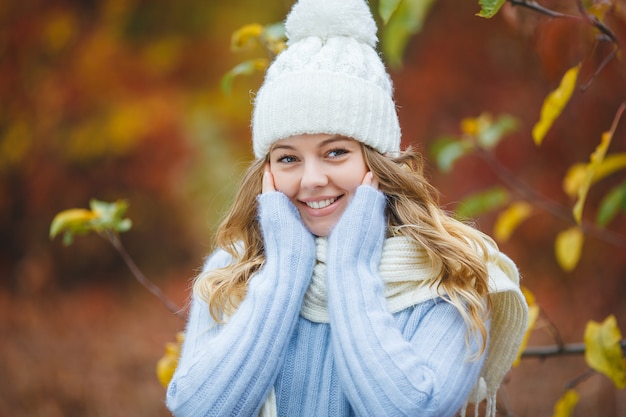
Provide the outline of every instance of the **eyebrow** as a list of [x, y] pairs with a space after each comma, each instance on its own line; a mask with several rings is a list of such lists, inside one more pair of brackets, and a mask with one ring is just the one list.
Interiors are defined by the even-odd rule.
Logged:
[[[336, 142], [347, 141], [352, 141], [352, 139], [342, 136], [335, 136], [324, 140], [320, 143], [318, 147], [320, 148], [332, 143]], [[292, 150], [296, 149], [293, 146], [284, 144], [276, 144], [270, 149], [270, 153], [271, 152], [277, 149], [283, 149]]]

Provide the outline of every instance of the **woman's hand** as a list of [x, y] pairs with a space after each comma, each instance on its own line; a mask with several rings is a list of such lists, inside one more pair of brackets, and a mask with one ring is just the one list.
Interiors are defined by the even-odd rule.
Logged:
[[272, 173], [271, 173], [269, 161], [265, 166], [264, 173], [262, 181], [262, 193], [264, 194], [270, 192], [276, 191], [273, 175]]
[[[366, 265], [373, 273], [377, 272], [386, 231], [386, 219], [385, 215], [386, 201], [385, 195], [378, 190], [378, 181], [370, 171], [364, 177], [360, 186], [358, 186], [347, 208], [329, 235], [328, 248], [328, 263], [339, 265], [340, 269], [344, 267], [355, 267], [355, 262], [361, 265]], [[340, 277], [342, 273], [337, 273], [336, 278]]]
[[361, 185], [367, 185], [373, 187], [373, 188], [378, 189], [379, 182], [378, 182], [377, 178], [375, 178], [372, 172], [368, 171], [365, 175], [362, 181]]
[[[280, 252], [283, 257], [294, 251], [302, 252], [303, 256], [315, 258], [315, 248], [313, 236], [304, 225], [297, 209], [285, 194], [277, 190], [274, 181], [268, 162], [265, 166], [262, 181], [262, 192], [257, 196], [258, 206], [258, 217], [266, 248], [266, 257], [271, 257], [270, 252]], [[295, 246], [294, 242], [299, 242]]]

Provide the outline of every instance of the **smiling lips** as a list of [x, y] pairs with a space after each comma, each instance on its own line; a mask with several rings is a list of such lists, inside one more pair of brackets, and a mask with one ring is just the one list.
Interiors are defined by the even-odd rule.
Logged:
[[335, 202], [338, 198], [339, 197], [334, 197], [336, 198], [331, 198], [317, 201], [305, 202], [305, 204], [309, 207], [313, 209], [322, 209], [329, 206], [330, 205]]

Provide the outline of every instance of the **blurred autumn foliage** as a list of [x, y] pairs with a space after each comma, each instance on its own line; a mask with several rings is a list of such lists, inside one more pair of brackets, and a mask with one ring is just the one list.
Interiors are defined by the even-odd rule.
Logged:
[[198, 253], [205, 251], [210, 238], [202, 237], [215, 223], [224, 200], [228, 198], [237, 167], [234, 162], [248, 147], [248, 132], [243, 120], [247, 118], [247, 97], [236, 99], [222, 95], [216, 81], [229, 66], [228, 41], [235, 19], [242, 19], [236, 6], [246, 2], [232, 2], [228, 7], [205, 1], [41, 1], [32, 0], [20, 2], [3, 2], [0, 8], [0, 206], [0, 274], [4, 289], [31, 291], [110, 276], [121, 266], [97, 239], [69, 252], [50, 245], [44, 232], [55, 213], [68, 207], [85, 205], [93, 197], [109, 200], [128, 198], [131, 216], [135, 219], [135, 233], [127, 238], [134, 256], [151, 271], [191, 261], [198, 262]]
[[[189, 280], [209, 249], [212, 232], [249, 157], [250, 93], [260, 86], [261, 74], [233, 79], [230, 95], [220, 91], [221, 76], [248, 57], [258, 57], [258, 50], [229, 52], [230, 35], [238, 28], [251, 22], [272, 23], [282, 20], [293, 1], [230, 0], [226, 3], [197, 0], [26, 0], [0, 2], [0, 329], [0, 338], [13, 341], [0, 350], [0, 416], [168, 415], [153, 368], [165, 345], [183, 325], [156, 302], [132, 291], [128, 271], [114, 252], [98, 237], [81, 237], [80, 244], [68, 248], [48, 240], [48, 227], [55, 214], [70, 207], [86, 207], [91, 198], [128, 201], [134, 230], [123, 237], [126, 246], [141, 268], [184, 304]], [[586, 162], [626, 98], [626, 73], [621, 52], [598, 73], [611, 45], [592, 41], [599, 35], [590, 26], [574, 19], [554, 19], [508, 2], [492, 20], [477, 18], [478, 1], [436, 0], [415, 37], [409, 38], [401, 67], [391, 69], [405, 145], [414, 144], [427, 154], [437, 138], [459, 135], [461, 120], [488, 112], [494, 115], [508, 114], [516, 118], [519, 127], [492, 150], [495, 159], [542, 197], [565, 208], [573, 204], [561, 185], [568, 169], [575, 163]], [[554, 328], [562, 342], [581, 342], [586, 322], [615, 315], [618, 326], [626, 324], [626, 249], [593, 237], [587, 240], [577, 269], [565, 273], [554, 260], [554, 235], [572, 223], [542, 211], [521, 225], [501, 248], [521, 267], [524, 285], [532, 290], [542, 311], [529, 345], [554, 344]], [[545, 361], [527, 358], [507, 379], [499, 408], [521, 416], [549, 415], [566, 382], [588, 369], [582, 357], [568, 356]], [[442, 193], [442, 203], [452, 210], [466, 196], [500, 180], [479, 156], [466, 156], [447, 174], [430, 165], [429, 175]], [[581, 61], [580, 79], [591, 82], [585, 90], [577, 89], [539, 148], [533, 142], [531, 133], [546, 95], [557, 87], [564, 72]], [[608, 379], [596, 378], [584, 382], [575, 416], [618, 416], [626, 414], [625, 390], [616, 391]], [[619, 0], [606, 19], [621, 45], [626, 41], [626, 6]], [[585, 215], [593, 219], [599, 198], [622, 179], [612, 175], [594, 186], [588, 198]], [[545, 0], [540, 4], [563, 13], [576, 13], [577, 0]], [[615, 130], [610, 152], [626, 152], [626, 120]], [[479, 228], [491, 234], [496, 215], [488, 212], [476, 220]], [[622, 214], [609, 225], [612, 231], [626, 236], [626, 219]]]

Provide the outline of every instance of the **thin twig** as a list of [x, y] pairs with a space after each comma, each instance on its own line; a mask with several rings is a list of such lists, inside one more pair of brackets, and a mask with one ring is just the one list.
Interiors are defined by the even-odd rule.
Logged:
[[594, 72], [590, 78], [580, 89], [584, 92], [603, 69], [615, 58], [620, 47], [617, 37], [612, 30], [597, 17], [586, 10], [582, 0], [576, 0], [579, 16], [561, 13], [547, 8], [534, 1], [522, 0], [508, 0], [512, 5], [526, 8], [553, 18], [565, 18], [579, 20], [583, 21], [595, 28], [600, 32], [601, 36], [598, 40], [610, 41], [613, 45], [614, 49], [609, 53]]
[[514, 6], [520, 6], [554, 18], [562, 18], [581, 19], [579, 16], [571, 15], [558, 12], [547, 8], [541, 5], [534, 1], [518, 0], [508, 0]]
[[618, 50], [617, 44], [613, 44], [613, 48], [611, 52], [606, 56], [587, 81], [580, 87], [580, 91], [585, 92], [600, 73], [617, 55], [619, 48]]
[[593, 369], [589, 368], [589, 369], [577, 377], [569, 381], [564, 387], [565, 391], [567, 391], [574, 388], [581, 383], [585, 381], [592, 376], [598, 373], [598, 372]]
[[591, 25], [598, 29], [599, 31], [610, 39], [616, 46], [618, 43], [616, 35], [602, 22], [594, 15], [588, 13], [586, 10], [582, 0], [577, 0], [577, 6], [582, 18], [586, 21]]
[[117, 234], [107, 230], [106, 237], [112, 245], [119, 253], [129, 269], [138, 282], [154, 295], [162, 301], [168, 310], [180, 318], [184, 320], [185, 316], [181, 308], [177, 306], [174, 302], [164, 295], [160, 288], [153, 283], [148, 279], [144, 275], [128, 253], [122, 243]]
[[561, 347], [565, 345], [565, 344], [561, 335], [557, 327], [553, 321], [551, 320], [543, 309], [541, 309], [540, 312], [541, 316], [548, 324], [547, 329], [548, 327], [548, 332], [551, 334], [554, 339], [554, 340], [558, 347]]
[[[492, 170], [509, 189], [518, 194], [524, 199], [530, 202], [535, 206], [569, 223], [574, 223], [574, 219], [570, 210], [540, 195], [520, 180], [494, 158], [492, 154], [483, 148], [477, 147], [477, 154], [490, 166]], [[583, 219], [579, 226], [584, 233], [605, 242], [626, 250], [626, 237], [606, 229], [602, 229], [591, 222]]]

